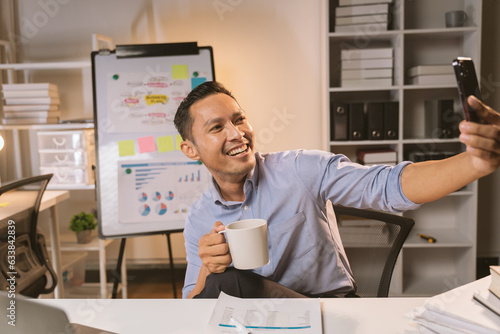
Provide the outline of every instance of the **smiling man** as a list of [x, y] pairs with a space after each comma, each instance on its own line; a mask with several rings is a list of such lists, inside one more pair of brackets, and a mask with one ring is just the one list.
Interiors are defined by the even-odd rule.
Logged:
[[[461, 141], [467, 145], [467, 151], [449, 159], [419, 163], [403, 162], [393, 167], [380, 165], [368, 167], [353, 163], [344, 155], [312, 150], [300, 150], [262, 154], [254, 151], [255, 135], [245, 113], [230, 92], [217, 82], [206, 82], [193, 90], [179, 106], [174, 123], [183, 139], [181, 149], [188, 158], [202, 161], [213, 176], [212, 185], [189, 210], [184, 232], [188, 263], [183, 291], [183, 298], [217, 298], [220, 291], [239, 297], [257, 298], [261, 297], [350, 296], [355, 294], [356, 286], [338, 235], [327, 215], [328, 203], [360, 208], [399, 212], [418, 208], [420, 204], [440, 198], [497, 169], [500, 164], [500, 115], [470, 96], [469, 102], [489, 124], [461, 123]], [[231, 256], [223, 235], [218, 234], [228, 223], [248, 218], [260, 218], [268, 221], [269, 256], [271, 261], [265, 266], [249, 271], [237, 270], [231, 267]]]

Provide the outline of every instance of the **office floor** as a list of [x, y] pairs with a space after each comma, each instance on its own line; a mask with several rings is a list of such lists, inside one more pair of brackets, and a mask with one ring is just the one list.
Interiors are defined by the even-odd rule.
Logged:
[[[139, 270], [128, 270], [127, 274], [128, 280], [127, 298], [142, 298], [146, 299], [163, 298], [174, 298], [171, 272], [167, 269], [141, 269]], [[185, 269], [175, 269], [175, 282], [177, 294], [177, 298], [181, 298], [185, 272]], [[98, 282], [98, 271], [86, 271], [86, 282]], [[108, 271], [108, 281], [111, 281], [112, 274]], [[117, 297], [121, 298], [120, 292]]]

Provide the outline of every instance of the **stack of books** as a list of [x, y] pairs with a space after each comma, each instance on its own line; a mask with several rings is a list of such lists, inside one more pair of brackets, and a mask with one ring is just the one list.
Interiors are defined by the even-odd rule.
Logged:
[[410, 80], [410, 83], [414, 85], [453, 85], [457, 82], [454, 73], [453, 68], [450, 63], [446, 65], [420, 65], [412, 67], [408, 70], [407, 74]]
[[498, 316], [500, 316], [500, 266], [490, 266], [491, 280], [489, 287], [486, 289], [475, 291], [473, 296], [474, 300], [475, 300], [485, 307], [490, 311], [494, 313]]
[[60, 112], [59, 108], [60, 104], [58, 89], [56, 85], [49, 83], [28, 83], [24, 84], [2, 84], [3, 104], [3, 115], [2, 124], [51, 124], [59, 122]]
[[371, 165], [380, 164], [394, 166], [397, 164], [397, 151], [390, 149], [385, 149], [381, 150], [357, 150], [357, 162], [364, 165]]
[[393, 48], [373, 48], [369, 49], [341, 49], [341, 87], [361, 87], [388, 86], [392, 86], [393, 68]]
[[335, 11], [335, 32], [360, 32], [367, 33], [381, 31], [385, 31], [389, 29], [391, 11], [389, 7], [393, 0], [339, 0], [339, 5]]

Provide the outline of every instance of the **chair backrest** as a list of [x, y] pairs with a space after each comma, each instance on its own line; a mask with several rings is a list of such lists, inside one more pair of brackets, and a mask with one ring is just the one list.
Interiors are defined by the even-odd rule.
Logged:
[[337, 206], [334, 208], [340, 235], [357, 287], [357, 294], [362, 297], [387, 297], [392, 275], [397, 258], [404, 243], [414, 225], [413, 219], [383, 212]]
[[57, 279], [46, 250], [45, 238], [37, 229], [39, 211], [41, 200], [52, 174], [48, 174], [24, 179], [3, 185], [0, 190], [0, 290], [11, 290], [15, 282], [15, 291], [20, 294], [36, 298], [41, 294], [53, 292], [57, 283]]

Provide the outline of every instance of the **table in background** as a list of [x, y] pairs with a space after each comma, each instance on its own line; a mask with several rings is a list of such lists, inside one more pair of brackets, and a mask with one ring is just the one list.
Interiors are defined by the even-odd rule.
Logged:
[[[41, 202], [39, 212], [50, 209], [51, 221], [49, 225], [49, 231], [51, 243], [51, 256], [53, 267], [59, 280], [59, 282], [54, 291], [55, 298], [63, 298], [63, 293], [62, 278], [60, 245], [59, 234], [59, 222], [56, 204], [70, 198], [68, 190], [48, 190], [44, 192]], [[5, 219], [27, 208], [22, 206], [22, 203], [16, 203], [16, 205], [7, 205], [0, 213], [0, 219]], [[9, 202], [8, 192], [2, 198], [3, 201]]]

